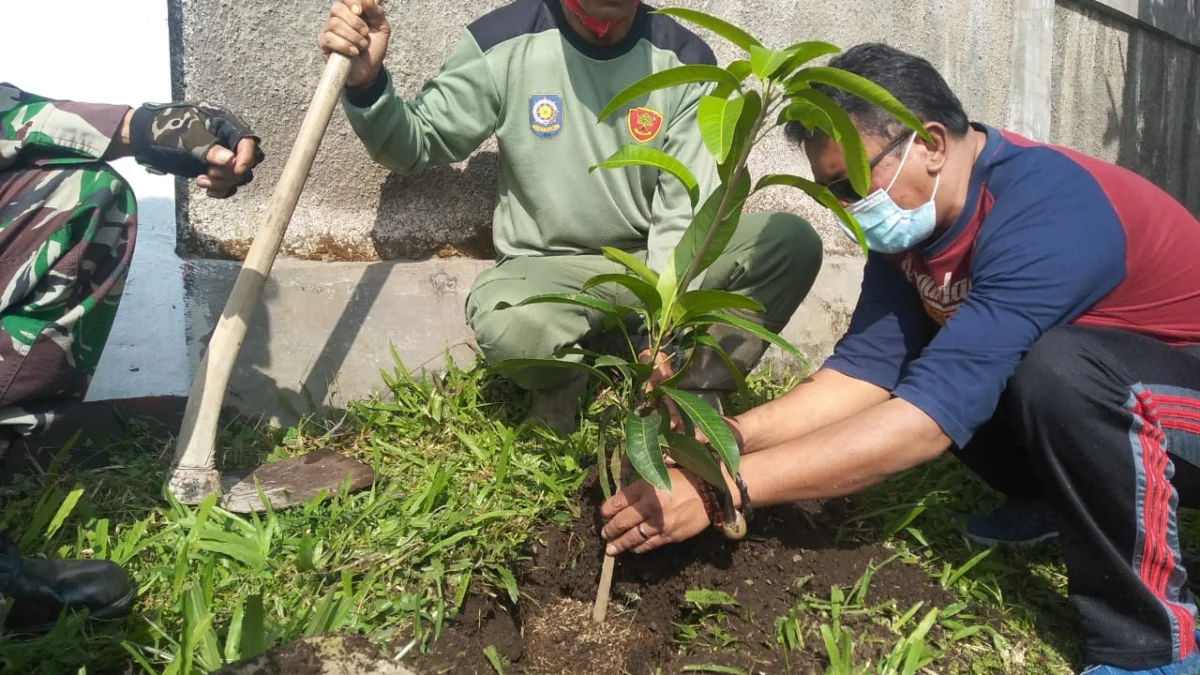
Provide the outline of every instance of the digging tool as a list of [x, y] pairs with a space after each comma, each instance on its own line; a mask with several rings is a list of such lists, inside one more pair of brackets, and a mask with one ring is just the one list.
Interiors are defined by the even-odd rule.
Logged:
[[213, 333], [192, 384], [169, 477], [169, 490], [181, 503], [195, 505], [213, 493], [223, 493], [222, 507], [240, 513], [266, 509], [258, 493], [258, 485], [275, 509], [296, 505], [324, 491], [334, 492], [349, 478], [351, 490], [364, 488], [373, 482], [373, 471], [367, 465], [326, 450], [271, 463], [245, 473], [221, 477], [215, 466], [215, 441], [219, 417], [230, 375], [255, 309], [348, 74], [351, 61], [336, 52], [329, 57], [260, 226]]

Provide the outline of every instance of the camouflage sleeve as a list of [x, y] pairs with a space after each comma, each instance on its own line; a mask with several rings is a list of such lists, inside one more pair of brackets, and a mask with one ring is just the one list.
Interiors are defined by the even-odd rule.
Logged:
[[0, 170], [8, 169], [18, 163], [48, 165], [93, 161], [102, 157], [109, 147], [130, 107], [123, 105], [84, 103], [49, 99], [32, 94], [7, 83], [0, 83]]

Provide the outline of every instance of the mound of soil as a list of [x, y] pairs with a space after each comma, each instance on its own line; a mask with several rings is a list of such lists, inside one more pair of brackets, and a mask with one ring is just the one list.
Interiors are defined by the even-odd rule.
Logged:
[[[714, 531], [643, 555], [626, 554], [617, 559], [607, 621], [599, 626], [590, 619], [604, 551], [598, 516], [601, 493], [593, 480], [578, 502], [584, 517], [568, 528], [552, 528], [533, 538], [530, 561], [518, 573], [522, 601], [514, 607], [505, 600], [471, 597], [456, 620], [447, 624], [428, 654], [415, 657], [412, 665], [422, 673], [494, 674], [482, 650], [492, 645], [508, 663], [505, 673], [605, 675], [677, 673], [687, 664], [715, 664], [739, 667], [748, 673], [786, 673], [783, 651], [776, 639], [775, 619], [786, 614], [805, 592], [828, 599], [831, 586], [851, 587], [871, 565], [883, 563], [891, 554], [878, 545], [835, 544], [836, 526], [844, 520], [849, 506], [845, 500], [758, 510], [748, 538], [733, 543]], [[917, 568], [892, 561], [874, 573], [865, 601], [872, 604], [894, 599], [901, 612], [923, 599], [925, 608], [948, 605], [954, 600]], [[709, 625], [718, 625], [717, 639], [692, 640], [687, 650], [680, 639], [680, 626], [697, 623], [694, 607], [685, 602], [686, 592], [694, 590], [722, 591], [736, 598], [737, 606], [709, 616]], [[823, 673], [827, 662], [820, 636], [810, 631], [805, 637], [808, 650], [788, 654], [792, 673]], [[881, 638], [888, 633], [860, 618], [845, 617], [843, 623]], [[726, 648], [715, 651], [713, 642], [723, 642]]]

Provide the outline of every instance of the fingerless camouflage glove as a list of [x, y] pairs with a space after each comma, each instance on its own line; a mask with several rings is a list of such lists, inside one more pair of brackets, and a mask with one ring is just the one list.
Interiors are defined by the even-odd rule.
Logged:
[[[207, 172], [208, 166], [206, 155], [215, 143], [235, 152], [239, 142], [245, 138], [252, 138], [261, 143], [261, 139], [235, 114], [221, 107], [203, 102], [179, 102], [162, 104], [145, 104], [135, 111], [130, 122], [130, 139], [135, 160], [152, 171], [194, 178]], [[264, 158], [264, 153], [256, 146], [253, 166], [257, 166]]]

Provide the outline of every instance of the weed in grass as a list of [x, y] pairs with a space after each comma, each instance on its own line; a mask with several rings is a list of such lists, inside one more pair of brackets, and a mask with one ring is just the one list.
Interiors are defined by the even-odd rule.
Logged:
[[735, 646], [739, 641], [726, 629], [727, 612], [738, 611], [740, 607], [736, 599], [724, 591], [698, 589], [685, 592], [685, 603], [688, 608], [683, 621], [676, 625], [678, 642], [682, 653], [687, 654], [702, 649], [713, 651], [725, 650]]

